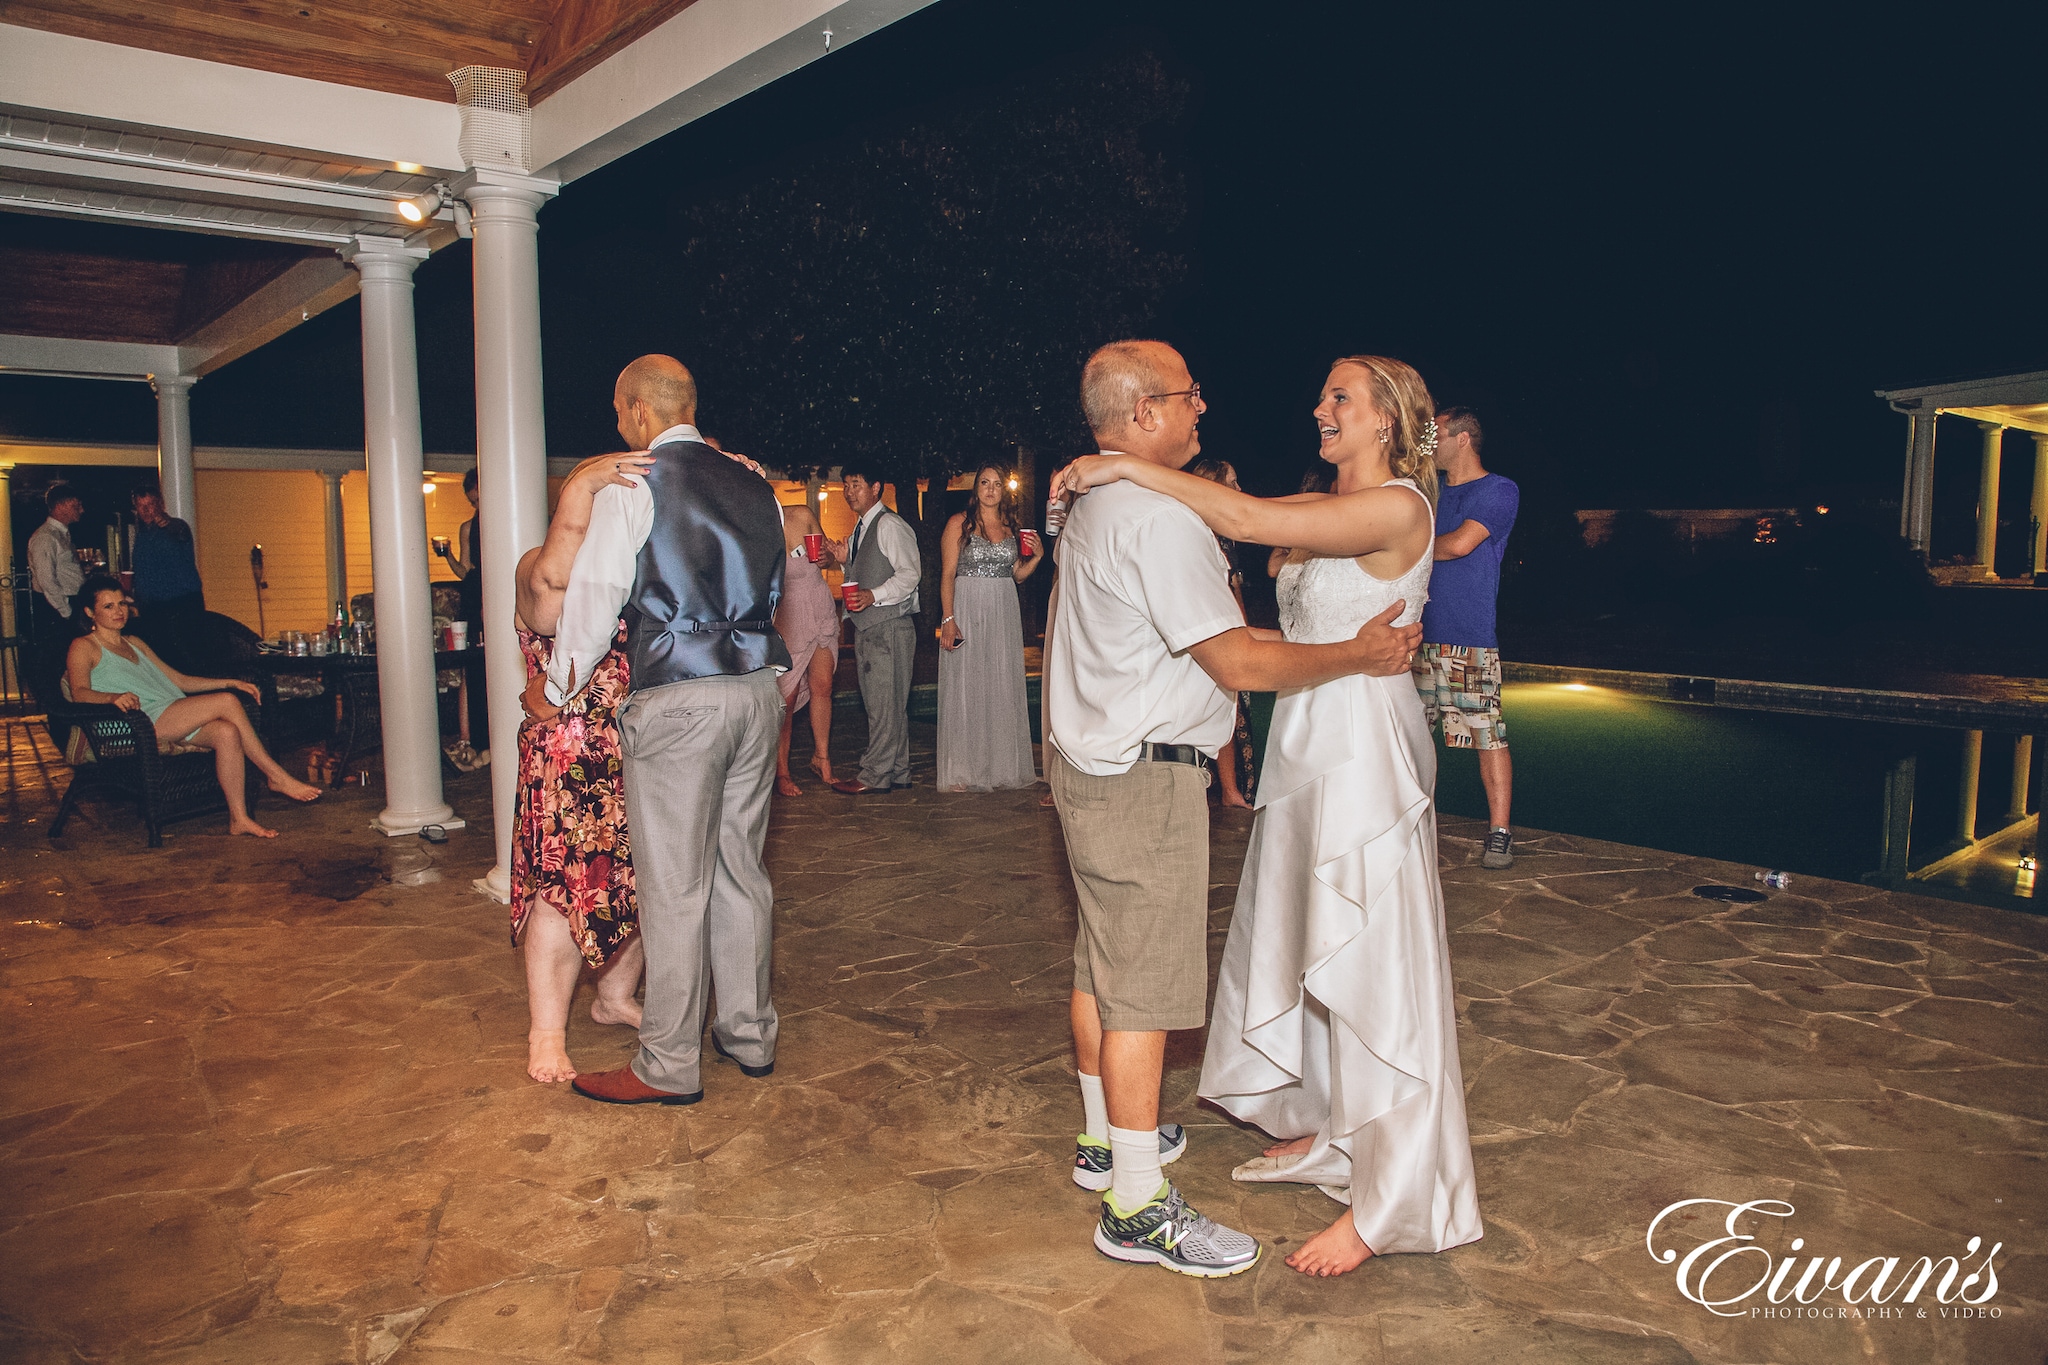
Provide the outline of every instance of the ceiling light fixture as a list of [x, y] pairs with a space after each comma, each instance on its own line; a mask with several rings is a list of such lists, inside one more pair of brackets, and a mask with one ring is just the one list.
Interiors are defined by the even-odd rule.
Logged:
[[409, 223], [421, 224], [436, 216], [453, 201], [453, 197], [445, 183], [438, 183], [429, 190], [415, 197], [397, 202], [396, 208], [399, 216]]

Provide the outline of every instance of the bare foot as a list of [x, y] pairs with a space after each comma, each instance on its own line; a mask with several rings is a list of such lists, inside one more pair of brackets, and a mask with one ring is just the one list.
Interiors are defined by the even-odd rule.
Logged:
[[814, 756], [810, 763], [812, 769], [822, 781], [828, 784], [835, 781], [829, 761], [821, 757]]
[[1296, 1252], [1285, 1259], [1289, 1266], [1307, 1275], [1322, 1277], [1339, 1275], [1355, 1269], [1374, 1254], [1358, 1235], [1348, 1208], [1331, 1226], [1310, 1239]]
[[1220, 803], [1224, 808], [1245, 809], [1252, 809], [1251, 804], [1237, 791], [1233, 789], [1225, 789], [1220, 795]]
[[287, 776], [280, 779], [269, 779], [268, 784], [272, 791], [285, 796], [289, 799], [302, 803], [310, 803], [320, 798], [321, 789]]
[[627, 1025], [637, 1029], [642, 1025], [643, 1012], [641, 1004], [636, 998], [629, 996], [622, 1001], [609, 1001], [600, 993], [591, 1006], [591, 1017], [597, 1023], [603, 1025]]
[[1284, 1142], [1264, 1149], [1262, 1155], [1268, 1157], [1286, 1157], [1302, 1155], [1309, 1151], [1313, 1143], [1313, 1135]]
[[777, 776], [775, 786], [776, 792], [783, 796], [798, 796], [802, 794], [802, 789], [786, 772]]
[[250, 818], [244, 817], [239, 819], [231, 819], [229, 830], [230, 835], [247, 835], [258, 838], [269, 839], [278, 837], [278, 831], [260, 825]]
[[542, 1083], [555, 1083], [573, 1080], [577, 1074], [566, 1053], [564, 1030], [531, 1030], [529, 1034], [529, 1056], [528, 1073], [531, 1078]]
[[1039, 800], [1039, 806], [1043, 808], [1056, 808], [1056, 803], [1055, 797], [1050, 791]]

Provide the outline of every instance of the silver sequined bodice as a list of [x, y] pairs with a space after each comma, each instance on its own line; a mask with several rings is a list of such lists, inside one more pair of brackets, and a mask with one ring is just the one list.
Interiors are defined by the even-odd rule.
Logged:
[[[1288, 640], [1306, 643], [1338, 643], [1352, 639], [1363, 625], [1400, 599], [1406, 604], [1396, 624], [1405, 625], [1419, 620], [1427, 597], [1433, 554], [1426, 549], [1419, 561], [1397, 580], [1383, 581], [1365, 572], [1354, 558], [1316, 558], [1282, 567], [1275, 586], [1283, 632]], [[1411, 488], [1416, 486], [1404, 479], [1392, 481]]]
[[956, 577], [985, 578], [1011, 578], [1013, 569], [1019, 558], [1016, 537], [1011, 536], [993, 544], [981, 538], [978, 533], [970, 531], [963, 541], [957, 562]]

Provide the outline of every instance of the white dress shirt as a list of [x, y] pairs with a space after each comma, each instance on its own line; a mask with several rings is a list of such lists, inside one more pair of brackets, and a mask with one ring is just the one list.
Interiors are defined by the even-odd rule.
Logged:
[[75, 554], [68, 525], [51, 516], [29, 537], [28, 550], [32, 590], [41, 593], [54, 609], [68, 619], [72, 613], [72, 599], [84, 582], [84, 571]]
[[[915, 533], [899, 515], [883, 519], [885, 505], [879, 499], [860, 519], [856, 531], [863, 544], [870, 535], [879, 536], [879, 547], [893, 568], [892, 576], [881, 584], [858, 584], [873, 593], [875, 606], [887, 606], [909, 600], [912, 612], [918, 609], [916, 598], [921, 572], [921, 560]], [[852, 555], [845, 570], [850, 576]]]
[[1195, 645], [1246, 623], [1228, 585], [1228, 568], [1214, 536], [1194, 512], [1176, 500], [1124, 481], [1095, 488], [1078, 498], [1055, 547], [1060, 604], [1045, 658], [1046, 719], [1052, 743], [1075, 768], [1096, 776], [1124, 773], [1137, 761], [1142, 743], [1192, 745], [1213, 758], [1234, 732], [1235, 697], [1216, 683], [1187, 651]]
[[[588, 531], [574, 561], [557, 627], [545, 691], [550, 704], [563, 705], [582, 689], [615, 640], [618, 619], [637, 577], [637, 557], [651, 533], [654, 511], [652, 496], [641, 477], [629, 474], [630, 486], [608, 485], [596, 493]], [[649, 450], [670, 441], [703, 441], [694, 425], [680, 424], [664, 431], [650, 443]]]

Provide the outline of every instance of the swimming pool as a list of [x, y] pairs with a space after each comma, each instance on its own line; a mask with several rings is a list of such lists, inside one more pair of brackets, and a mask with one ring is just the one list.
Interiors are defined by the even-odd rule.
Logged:
[[[1586, 685], [1512, 682], [1503, 689], [1503, 708], [1514, 757], [1514, 824], [1855, 882], [1880, 867], [1884, 839], [1886, 776], [1903, 757], [1915, 759], [1910, 866], [1917, 871], [1949, 842], [1956, 831], [1963, 742], [1959, 731], [1865, 721], [1744, 711], [1667, 702]], [[2010, 737], [1984, 734], [1976, 831], [1982, 837], [2004, 826], [2013, 761]], [[1482, 819], [1486, 813], [1475, 753], [1439, 748], [1438, 804], [1448, 813]], [[1915, 886], [1940, 895], [1939, 885]]]

